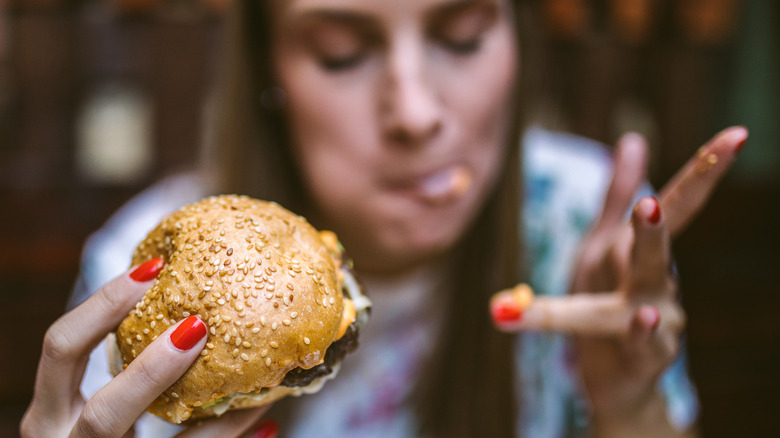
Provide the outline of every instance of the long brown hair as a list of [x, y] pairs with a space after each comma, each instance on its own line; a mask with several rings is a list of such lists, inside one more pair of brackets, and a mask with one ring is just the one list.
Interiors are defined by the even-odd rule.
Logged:
[[[450, 293], [442, 328], [433, 356], [424, 367], [414, 399], [420, 435], [436, 437], [470, 437], [475, 436], [510, 437], [515, 435], [515, 421], [518, 412], [514, 390], [513, 336], [500, 333], [492, 327], [487, 305], [490, 294], [521, 281], [521, 241], [520, 232], [521, 189], [519, 83], [513, 104], [514, 120], [508, 136], [507, 156], [493, 192], [479, 215], [457, 246], [452, 276], [454, 288]], [[227, 49], [221, 86], [215, 113], [215, 127], [204, 156], [207, 173], [213, 177], [214, 191], [241, 193], [277, 202], [296, 212], [306, 214], [309, 199], [291, 155], [287, 122], [267, 94], [274, 86], [270, 52], [270, 25], [267, 6], [256, 0], [236, 1], [228, 22]], [[519, 47], [519, 3], [514, 8]]]

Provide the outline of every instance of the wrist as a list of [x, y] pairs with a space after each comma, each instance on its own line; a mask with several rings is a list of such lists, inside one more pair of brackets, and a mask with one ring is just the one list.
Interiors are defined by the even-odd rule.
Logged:
[[593, 436], [598, 438], [639, 437], [677, 436], [668, 420], [664, 401], [661, 395], [656, 390], [650, 390], [626, 404], [610, 409], [593, 410], [592, 425]]

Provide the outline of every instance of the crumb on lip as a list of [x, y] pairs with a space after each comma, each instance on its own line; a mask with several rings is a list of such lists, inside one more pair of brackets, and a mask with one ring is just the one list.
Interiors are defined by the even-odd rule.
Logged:
[[464, 166], [460, 166], [455, 168], [451, 174], [452, 193], [456, 196], [460, 196], [464, 194], [471, 187], [473, 180], [472, 172], [471, 172]]

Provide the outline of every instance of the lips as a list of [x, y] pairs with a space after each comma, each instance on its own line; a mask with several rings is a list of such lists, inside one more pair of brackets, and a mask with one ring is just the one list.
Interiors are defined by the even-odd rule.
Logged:
[[405, 178], [393, 179], [390, 185], [392, 189], [405, 193], [431, 205], [442, 205], [459, 199], [465, 195], [472, 186], [473, 178], [473, 173], [466, 165], [456, 164], [441, 168], [435, 171]]

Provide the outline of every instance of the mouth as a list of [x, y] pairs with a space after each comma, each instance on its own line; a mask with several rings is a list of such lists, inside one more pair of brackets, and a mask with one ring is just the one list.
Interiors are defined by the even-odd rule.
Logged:
[[431, 172], [394, 179], [388, 185], [392, 191], [398, 192], [414, 198], [429, 205], [440, 206], [453, 202], [463, 197], [473, 185], [473, 173], [466, 165], [456, 164], [444, 167]]

